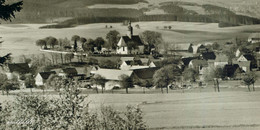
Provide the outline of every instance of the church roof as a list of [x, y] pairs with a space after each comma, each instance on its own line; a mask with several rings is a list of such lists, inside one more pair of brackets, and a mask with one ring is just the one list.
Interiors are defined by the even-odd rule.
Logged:
[[[124, 41], [126, 44], [130, 42], [134, 42], [135, 43], [139, 46], [144, 45], [141, 39], [138, 35], [133, 35], [131, 38], [127, 36], [123, 36], [121, 37]], [[122, 46], [123, 45], [119, 43], [118, 46]]]

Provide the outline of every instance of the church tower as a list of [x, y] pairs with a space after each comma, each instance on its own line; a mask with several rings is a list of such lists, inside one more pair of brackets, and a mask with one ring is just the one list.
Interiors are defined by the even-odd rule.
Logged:
[[132, 38], [133, 34], [133, 27], [131, 25], [131, 21], [129, 21], [128, 25], [128, 29], [127, 34], [130, 39]]

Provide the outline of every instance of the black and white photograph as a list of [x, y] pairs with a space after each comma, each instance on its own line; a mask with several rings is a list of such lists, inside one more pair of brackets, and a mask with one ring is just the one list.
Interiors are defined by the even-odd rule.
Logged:
[[0, 130], [260, 130], [260, 0], [0, 0]]

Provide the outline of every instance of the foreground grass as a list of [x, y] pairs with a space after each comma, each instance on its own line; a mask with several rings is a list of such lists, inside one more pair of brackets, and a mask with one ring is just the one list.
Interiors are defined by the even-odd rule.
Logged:
[[[138, 105], [144, 110], [144, 118], [150, 129], [210, 129], [214, 130], [225, 129], [230, 130], [236, 129], [240, 130], [247, 129], [260, 129], [260, 115], [259, 111], [260, 107], [260, 92], [258, 87], [256, 92], [247, 92], [247, 88], [221, 88], [221, 93], [216, 93], [213, 88], [205, 88], [200, 90], [196, 89], [185, 90], [183, 94], [181, 90], [170, 90], [168, 94], [161, 94], [159, 90], [152, 90], [142, 95], [139, 89], [130, 89], [130, 94], [124, 94], [124, 90], [118, 90], [111, 94], [107, 90], [105, 94], [95, 94], [93, 90], [84, 90], [83, 92], [89, 95], [86, 102], [90, 102], [90, 106], [91, 110], [95, 111], [103, 104], [112, 106], [119, 110], [123, 110], [126, 105]], [[9, 100], [13, 98], [13, 96], [0, 96], [1, 103], [4, 100]], [[54, 93], [46, 93], [46, 96], [51, 98], [59, 96]], [[91, 93], [86, 93], [91, 91]]]

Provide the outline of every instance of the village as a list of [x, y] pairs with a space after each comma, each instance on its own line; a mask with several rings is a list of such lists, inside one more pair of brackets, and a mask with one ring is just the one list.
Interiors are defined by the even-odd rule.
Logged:
[[[36, 45], [41, 47], [41, 51], [52, 55], [48, 58], [47, 56], [30, 58], [23, 56], [20, 63], [12, 63], [10, 54], [3, 58], [2, 67], [2, 91], [8, 94], [10, 90], [31, 88], [43, 90], [53, 89], [58, 92], [68, 82], [73, 82], [78, 84], [82, 88], [92, 89], [98, 93], [98, 90], [107, 91], [111, 91], [125, 88], [128, 94], [128, 88], [142, 88], [142, 90], [154, 88], [160, 88], [162, 93], [164, 89], [168, 90], [189, 89], [196, 88], [213, 87], [216, 91], [220, 91], [220, 80], [231, 81], [237, 80], [241, 82], [241, 86], [247, 86], [250, 92], [250, 85], [253, 85], [253, 90], [255, 90], [254, 86], [257, 79], [257, 74], [260, 66], [260, 39], [257, 33], [250, 36], [246, 42], [235, 38], [234, 42], [228, 42], [221, 44], [215, 42], [167, 44], [162, 42], [162, 35], [156, 32], [147, 31], [142, 34], [142, 36], [134, 35], [134, 29], [129, 21], [126, 30], [126, 34], [122, 36], [115, 30], [111, 31], [107, 34], [108, 45], [105, 45], [105, 41], [101, 36], [94, 40], [83, 38], [76, 36], [72, 36], [73, 45], [68, 39], [58, 40], [53, 37], [49, 37], [36, 41]], [[246, 83], [248, 77], [250, 80]], [[233, 84], [229, 84], [231, 88]], [[48, 49], [47, 45], [51, 46]]]

